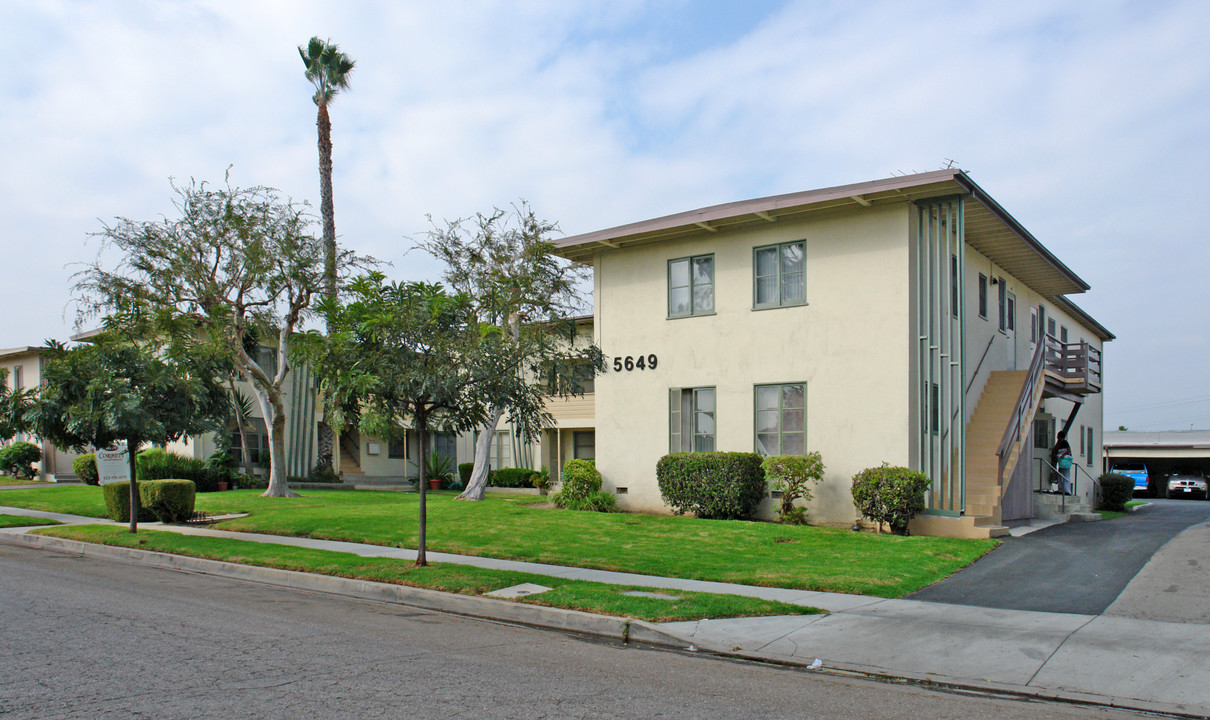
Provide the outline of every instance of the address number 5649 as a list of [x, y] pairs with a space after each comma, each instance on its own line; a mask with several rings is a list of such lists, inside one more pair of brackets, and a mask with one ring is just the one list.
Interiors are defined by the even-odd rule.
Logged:
[[656, 369], [659, 360], [655, 354], [644, 355], [638, 356], [614, 357], [613, 362], [613, 368], [615, 372], [651, 369]]

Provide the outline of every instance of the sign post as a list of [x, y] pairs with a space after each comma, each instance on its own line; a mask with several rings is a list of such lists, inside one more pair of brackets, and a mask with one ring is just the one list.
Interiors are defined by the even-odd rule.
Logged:
[[133, 478], [135, 462], [128, 450], [130, 443], [126, 441], [117, 441], [106, 448], [97, 450], [95, 454], [100, 486], [116, 482], [127, 482], [129, 486], [129, 512], [130, 532], [137, 533], [138, 500], [137, 487]]

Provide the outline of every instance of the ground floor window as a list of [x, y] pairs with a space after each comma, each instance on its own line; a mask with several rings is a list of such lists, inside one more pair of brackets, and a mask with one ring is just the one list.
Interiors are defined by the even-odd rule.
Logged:
[[[251, 418], [245, 426], [244, 433], [248, 440], [250, 460], [254, 465], [268, 465], [270, 455], [268, 433], [263, 419]], [[238, 427], [232, 427], [229, 433], [231, 453], [238, 460], [242, 462], [243, 445]]]
[[456, 468], [457, 462], [457, 439], [455, 433], [441, 432], [433, 435], [433, 452], [439, 457], [448, 461], [452, 468]]
[[696, 452], [713, 451], [715, 447], [715, 387], [706, 388], [670, 388], [669, 426], [670, 430], [669, 452]]
[[788, 384], [762, 385], [755, 387], [755, 450], [762, 455], [780, 455], [785, 454], [800, 455], [805, 452], [805, 383], [792, 383]]
[[489, 466], [492, 470], [503, 468], [509, 468], [513, 467], [511, 434], [509, 431], [497, 431], [494, 436], [489, 461]]
[[388, 459], [406, 459], [407, 455], [406, 432], [403, 438], [393, 439], [388, 442]]
[[595, 459], [595, 431], [575, 431], [573, 434], [573, 457], [576, 459]]

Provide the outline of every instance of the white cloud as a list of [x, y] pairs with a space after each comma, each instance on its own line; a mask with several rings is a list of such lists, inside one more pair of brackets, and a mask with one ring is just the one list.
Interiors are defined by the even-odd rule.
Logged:
[[[0, 330], [0, 346], [24, 345], [67, 333], [60, 314], [70, 294], [64, 262], [93, 256], [85, 236], [114, 214], [146, 219], [169, 208], [168, 176], [220, 180], [229, 164], [236, 184], [269, 184], [318, 203], [314, 108], [294, 47], [315, 34], [338, 41], [358, 62], [351, 89], [333, 104], [337, 227], [345, 244], [396, 262], [397, 277], [431, 275], [436, 269], [416, 254], [402, 258], [408, 235], [426, 230], [425, 213], [452, 218], [524, 197], [571, 234], [713, 203], [937, 168], [952, 157], [1095, 289], [1077, 300], [1122, 337], [1108, 350], [1109, 410], [1160, 398], [1210, 394], [1210, 379], [1199, 371], [1208, 320], [1205, 181], [1210, 121], [1210, 58], [1202, 38], [1210, 6], [1200, 2], [1020, 2], [1005, 4], [793, 1], [781, 6], [711, 2], [351, 2], [110, 2], [5, 3], [0, 19], [9, 37], [0, 58], [23, 71], [0, 80], [0, 119], [10, 140], [0, 178], [0, 228], [7, 257], [24, 260], [0, 287], [0, 305], [11, 310]], [[1157, 362], [1160, 342], [1181, 352]]]

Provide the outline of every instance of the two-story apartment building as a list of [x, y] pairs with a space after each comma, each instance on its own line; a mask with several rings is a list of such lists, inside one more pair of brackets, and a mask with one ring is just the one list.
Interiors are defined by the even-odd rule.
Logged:
[[[38, 387], [42, 382], [41, 377], [45, 347], [25, 346], [0, 350], [0, 368], [7, 371], [6, 383], [11, 390], [27, 390]], [[39, 472], [38, 479], [49, 482], [76, 480], [72, 463], [75, 453], [58, 450], [49, 442], [28, 434], [20, 434], [12, 440], [28, 442], [38, 445], [42, 452], [42, 459], [36, 466]]]
[[655, 478], [656, 461], [667, 452], [729, 450], [777, 454], [819, 450], [828, 470], [808, 509], [812, 522], [848, 526], [856, 519], [849, 488], [856, 471], [885, 462], [920, 469], [930, 476], [929, 513], [914, 525], [917, 532], [964, 536], [1004, 535], [1004, 522], [1031, 516], [1034, 491], [1049, 489], [1048, 451], [1057, 428], [1068, 426], [1071, 444], [1083, 460], [1101, 455], [1100, 350], [1114, 336], [1065, 297], [1090, 287], [959, 169], [951, 169], [709, 207], [562, 239], [556, 243], [562, 257], [594, 265], [595, 340], [610, 359], [611, 371], [595, 380], [595, 458], [606, 484], [626, 510], [666, 511]]

